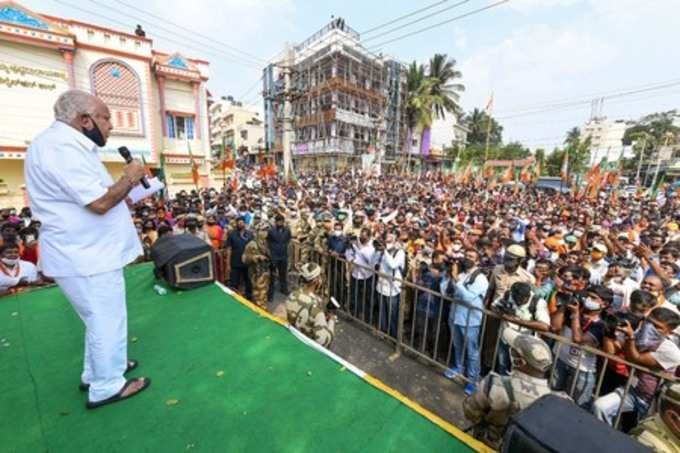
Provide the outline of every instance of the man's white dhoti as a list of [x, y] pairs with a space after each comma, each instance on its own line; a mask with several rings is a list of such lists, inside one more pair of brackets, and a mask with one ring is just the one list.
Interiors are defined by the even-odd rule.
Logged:
[[95, 402], [109, 398], [120, 391], [126, 381], [123, 375], [127, 367], [127, 317], [123, 269], [120, 269], [90, 276], [58, 277], [56, 281], [84, 323], [86, 328], [83, 372], [81, 378], [82, 382], [90, 384], [88, 401]]

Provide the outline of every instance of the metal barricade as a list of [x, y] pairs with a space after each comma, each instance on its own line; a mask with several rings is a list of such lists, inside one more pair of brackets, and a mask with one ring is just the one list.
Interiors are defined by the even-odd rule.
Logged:
[[[404, 352], [418, 358], [443, 371], [454, 366], [456, 354], [460, 357], [459, 363], [465, 364], [469, 353], [470, 342], [476, 340], [478, 347], [477, 353], [481, 353], [483, 325], [471, 325], [470, 318], [494, 318], [501, 322], [502, 327], [512, 324], [495, 311], [477, 307], [406, 280], [397, 279], [372, 269], [348, 261], [343, 257], [326, 255], [321, 257], [317, 252], [313, 258], [331, 272], [325, 274], [325, 295], [338, 299], [343, 317], [369, 329], [372, 333], [395, 344], [395, 357]], [[665, 381], [676, 381], [675, 377], [646, 368], [589, 346], [577, 344], [569, 339], [550, 332], [535, 331], [521, 326], [524, 331], [540, 337], [552, 346], [554, 358], [549, 378], [550, 385], [555, 388], [558, 362], [563, 348], [567, 348], [578, 357], [575, 368], [571, 368], [567, 384], [561, 389], [573, 399], [584, 398], [587, 402], [583, 407], [588, 407], [600, 397], [605, 375], [611, 372], [612, 364], [624, 365], [629, 373], [613, 423], [616, 428], [620, 425], [625, 400], [634, 388], [635, 376], [644, 373], [657, 377], [660, 386]], [[389, 310], [384, 310], [385, 299], [376, 289], [376, 284], [380, 279], [397, 284], [401, 290], [399, 296], [396, 336], [390, 334], [389, 324], [381, 320]], [[493, 346], [492, 363], [484, 371], [497, 370], [500, 350], [508, 347], [502, 342], [501, 335], [497, 335]], [[465, 325], [454, 326], [453, 318], [459, 308], [467, 311]], [[459, 352], [455, 349], [452, 328], [459, 328], [463, 340]], [[595, 371], [584, 370], [583, 363], [586, 358], [597, 363]], [[343, 279], [344, 288], [337, 284], [338, 278]], [[467, 377], [461, 373], [460, 378], [468, 382]], [[363, 280], [357, 277], [371, 275]], [[344, 295], [341, 299], [336, 298], [337, 294]]]

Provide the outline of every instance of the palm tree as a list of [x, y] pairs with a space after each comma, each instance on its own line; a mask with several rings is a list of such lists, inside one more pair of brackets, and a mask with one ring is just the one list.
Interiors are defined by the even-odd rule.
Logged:
[[486, 111], [474, 107], [473, 111], [467, 114], [463, 117], [462, 121], [468, 129], [467, 140], [468, 144], [473, 145], [471, 144], [485, 145], [488, 131], [489, 139], [489, 144], [493, 146], [500, 145], [502, 141], [502, 135], [503, 127], [492, 117]]
[[581, 134], [579, 127], [574, 127], [568, 131], [565, 139], [564, 144], [572, 148], [576, 148], [580, 142]]
[[425, 77], [425, 69], [423, 65], [418, 65], [416, 61], [413, 61], [408, 68], [406, 79], [407, 90], [406, 111], [407, 133], [407, 140], [405, 144], [404, 151], [407, 155], [407, 168], [410, 164], [410, 161], [414, 130], [416, 129], [421, 112], [418, 110], [420, 103], [417, 99], [421, 92], [421, 86]]
[[434, 118], [443, 119], [445, 118], [446, 113], [452, 113], [460, 117], [462, 110], [459, 104], [460, 94], [466, 88], [460, 83], [453, 82], [462, 77], [462, 73], [455, 68], [456, 63], [456, 59], [449, 59], [446, 54], [435, 54], [430, 60], [428, 70], [428, 88], [427, 93], [423, 93], [429, 103], [424, 106], [429, 112], [423, 116], [421, 139], [421, 154], [429, 154], [432, 122]]

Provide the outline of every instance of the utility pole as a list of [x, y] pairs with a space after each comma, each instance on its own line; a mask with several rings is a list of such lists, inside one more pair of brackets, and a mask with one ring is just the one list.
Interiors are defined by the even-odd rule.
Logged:
[[283, 133], [282, 141], [283, 149], [283, 162], [284, 178], [287, 182], [290, 178], [291, 164], [291, 143], [292, 123], [291, 112], [292, 108], [291, 103], [291, 96], [292, 92], [291, 85], [291, 76], [293, 61], [293, 53], [288, 42], [284, 46], [284, 61], [283, 65], [284, 75], [284, 102]]
[[[657, 149], [657, 160], [655, 173], [654, 177], [652, 181], [652, 188], [653, 186], [654, 188], [657, 183], [657, 179], [659, 174], [661, 161], [661, 149]], [[670, 134], [666, 134], [665, 140], [664, 143], [664, 147], [665, 149], [668, 145], [670, 137]]]
[[640, 180], [640, 176], [643, 159], [645, 153], [647, 141], [647, 133], [644, 133], [643, 138], [641, 151], [637, 169], [636, 177], [636, 181], [639, 185]]
[[490, 115], [487, 115], [487, 126], [486, 133], [485, 152], [484, 164], [488, 159], [490, 140], [490, 134], [491, 130], [492, 120]]

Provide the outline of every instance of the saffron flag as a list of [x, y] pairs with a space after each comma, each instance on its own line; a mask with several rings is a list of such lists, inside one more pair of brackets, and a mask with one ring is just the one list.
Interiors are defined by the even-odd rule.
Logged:
[[493, 167], [487, 164], [485, 164], [484, 168], [484, 172], [483, 174], [485, 179], [488, 179], [486, 180], [493, 178], [495, 171]]
[[513, 181], [514, 177], [514, 172], [513, 165], [511, 164], [503, 175], [501, 179], [502, 184], [503, 183], [507, 183]]
[[492, 92], [485, 108], [485, 113], [489, 116], [493, 108], [494, 100], [494, 93]]
[[470, 162], [464, 172], [461, 178], [460, 183], [463, 185], [467, 184], [472, 174], [472, 170]]
[[532, 172], [529, 171], [529, 167], [530, 163], [528, 162], [522, 169], [520, 173], [520, 177], [519, 178], [522, 183], [527, 184], [531, 182], [532, 178]]
[[195, 186], [198, 187], [199, 177], [199, 165], [194, 159], [189, 142], [187, 142], [188, 149], [190, 158], [191, 169], [192, 179]]
[[542, 171], [541, 161], [537, 161], [534, 167], [534, 179], [537, 180], [540, 178]]

